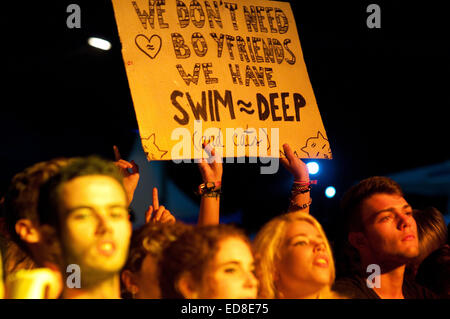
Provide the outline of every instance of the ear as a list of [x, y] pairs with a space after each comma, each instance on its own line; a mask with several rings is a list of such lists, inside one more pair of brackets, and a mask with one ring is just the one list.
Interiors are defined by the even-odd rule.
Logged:
[[38, 243], [41, 239], [41, 235], [37, 227], [35, 227], [35, 226], [31, 220], [27, 219], [20, 219], [15, 223], [15, 228], [16, 232], [20, 238], [22, 240], [27, 243], [32, 244]]
[[352, 246], [358, 250], [363, 249], [367, 246], [367, 242], [366, 238], [362, 232], [350, 232], [348, 235], [348, 240]]
[[182, 274], [178, 280], [175, 285], [177, 289], [180, 293], [186, 299], [198, 299], [199, 295], [191, 275], [186, 272]]
[[135, 282], [135, 277], [133, 273], [130, 270], [126, 269], [121, 272], [121, 279], [126, 288], [127, 291], [133, 294], [133, 295], [138, 293], [139, 289], [138, 285]]

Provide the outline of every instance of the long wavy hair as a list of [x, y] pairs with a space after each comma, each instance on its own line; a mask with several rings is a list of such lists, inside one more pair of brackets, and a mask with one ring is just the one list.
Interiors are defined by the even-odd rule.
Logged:
[[315, 227], [319, 232], [323, 236], [327, 252], [330, 257], [330, 284], [323, 288], [319, 293], [319, 298], [324, 299], [333, 299], [339, 297], [331, 291], [331, 286], [334, 282], [335, 278], [335, 268], [332, 251], [324, 231], [319, 222], [313, 217], [306, 213], [297, 211], [284, 214], [274, 218], [264, 225], [262, 229], [257, 234], [253, 243], [256, 265], [256, 272], [260, 283], [259, 288], [259, 298], [264, 298], [271, 299], [283, 297], [276, 287], [276, 280], [275, 276], [277, 269], [276, 269], [278, 261], [282, 258], [282, 247], [285, 241], [286, 230], [290, 224], [296, 221], [306, 221]]

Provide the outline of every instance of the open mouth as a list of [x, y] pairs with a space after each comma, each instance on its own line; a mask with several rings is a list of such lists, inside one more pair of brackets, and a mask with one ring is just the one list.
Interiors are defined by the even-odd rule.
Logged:
[[328, 257], [324, 255], [320, 255], [316, 257], [315, 256], [313, 264], [319, 267], [326, 268], [328, 268], [329, 264]]
[[97, 246], [97, 251], [98, 249], [99, 253], [105, 256], [110, 256], [115, 253], [116, 248], [115, 243], [112, 241], [100, 241]]

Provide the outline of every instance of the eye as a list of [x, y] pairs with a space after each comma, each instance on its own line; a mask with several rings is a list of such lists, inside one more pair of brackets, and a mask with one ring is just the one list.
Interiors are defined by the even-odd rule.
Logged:
[[225, 268], [224, 271], [224, 272], [229, 274], [233, 274], [237, 272], [237, 269], [232, 267], [227, 267], [229, 268]]
[[87, 213], [79, 213], [73, 214], [72, 218], [76, 220], [82, 220], [86, 219], [90, 217], [90, 214], [86, 212]]
[[88, 218], [92, 216], [92, 211], [88, 209], [79, 209], [73, 212], [72, 211], [71, 218], [72, 218], [76, 220], [83, 220]]
[[388, 221], [391, 217], [391, 215], [387, 215], [381, 218], [380, 219], [379, 221], [382, 222]]
[[303, 240], [302, 240], [295, 242], [294, 245], [297, 246], [305, 246], [309, 244], [309, 241]]
[[117, 209], [112, 209], [110, 212], [110, 216], [113, 218], [119, 219], [124, 218], [128, 216], [128, 211], [122, 208], [115, 208]]

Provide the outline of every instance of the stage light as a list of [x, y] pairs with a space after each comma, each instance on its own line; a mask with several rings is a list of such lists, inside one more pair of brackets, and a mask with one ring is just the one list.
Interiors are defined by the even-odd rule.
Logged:
[[319, 166], [317, 162], [310, 162], [306, 164], [308, 169], [309, 174], [313, 175], [318, 173], [319, 171]]
[[328, 198], [332, 198], [334, 197], [336, 193], [336, 189], [332, 186], [330, 186], [326, 188], [325, 193], [326, 197]]
[[99, 38], [94, 37], [90, 37], [88, 40], [88, 44], [92, 46], [93, 47], [103, 50], [108, 50], [111, 48], [111, 44], [109, 41]]

